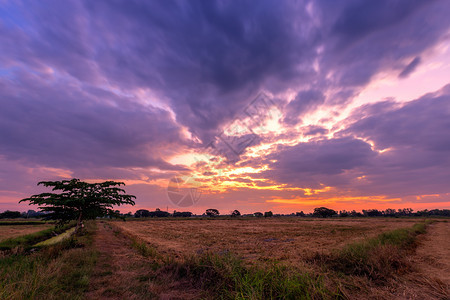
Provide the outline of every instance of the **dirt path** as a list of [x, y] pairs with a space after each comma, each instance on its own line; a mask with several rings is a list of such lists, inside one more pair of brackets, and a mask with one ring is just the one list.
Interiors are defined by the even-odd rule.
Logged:
[[416, 253], [420, 259], [419, 266], [422, 273], [427, 274], [436, 280], [441, 281], [448, 286], [450, 286], [450, 222], [440, 222], [430, 225], [428, 230], [428, 234], [425, 235], [423, 240]]
[[450, 222], [438, 222], [428, 226], [426, 234], [421, 237], [420, 242], [415, 254], [412, 258], [411, 262], [417, 271], [408, 275], [405, 281], [401, 286], [399, 295], [397, 293], [398, 299], [450, 299]]
[[142, 256], [133, 248], [131, 240], [127, 237], [113, 230], [109, 224], [103, 222], [99, 222], [97, 231], [95, 236], [94, 245], [98, 252], [98, 258], [95, 270], [91, 280], [89, 290], [86, 295], [86, 299], [193, 299], [199, 296], [200, 291], [184, 290], [182, 284], [167, 278], [158, 278], [155, 272], [155, 266], [152, 260]]

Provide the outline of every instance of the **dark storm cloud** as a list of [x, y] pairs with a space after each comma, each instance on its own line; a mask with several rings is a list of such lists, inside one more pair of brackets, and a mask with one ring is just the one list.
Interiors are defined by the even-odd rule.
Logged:
[[374, 32], [386, 29], [400, 23], [412, 15], [416, 11], [425, 5], [429, 4], [434, 1], [412, 0], [383, 0], [370, 2], [358, 1], [345, 1], [349, 4], [343, 10], [332, 27], [332, 32], [343, 37], [342, 42], [344, 46], [364, 37]]
[[87, 5], [91, 18], [98, 20], [92, 24], [96, 31], [103, 32], [105, 27], [114, 32], [114, 38], [110, 39], [106, 36], [99, 34], [99, 40], [103, 46], [102, 54], [97, 61], [106, 76], [120, 84], [136, 86], [149, 86], [168, 98], [177, 116], [177, 120], [188, 127], [206, 142], [216, 133], [218, 128], [223, 125], [242, 109], [262, 87], [279, 89], [313, 72], [309, 65], [301, 66], [305, 58], [311, 57], [316, 40], [315, 33], [310, 27], [310, 16], [306, 13], [303, 5], [290, 3], [283, 5], [270, 1], [261, 1], [256, 4], [252, 1], [232, 2], [216, 2], [212, 1], [183, 3], [169, 1], [148, 3], [123, 1], [112, 5], [108, 2], [91, 2]]
[[[450, 85], [440, 91], [407, 103], [401, 106], [397, 103], [387, 101], [365, 106], [348, 118], [353, 122], [348, 128], [338, 133], [331, 139], [302, 143], [295, 146], [283, 147], [268, 157], [268, 161], [273, 160], [268, 171], [263, 172], [261, 176], [297, 186], [320, 188], [320, 184], [328, 185], [342, 189], [353, 189], [357, 195], [387, 195], [393, 197], [400, 197], [408, 195], [448, 193], [450, 158], [448, 154], [450, 150]], [[374, 150], [369, 143], [374, 142]]]
[[[298, 95], [287, 105], [284, 115], [287, 124], [297, 124], [301, 117], [326, 105], [346, 105], [378, 72], [385, 71], [406, 76], [415, 70], [423, 53], [437, 45], [449, 31], [450, 1], [413, 1], [409, 0], [357, 1], [240, 1], [98, 1], [2, 1], [0, 8], [0, 154], [7, 160], [17, 160], [31, 164], [74, 169], [90, 166], [100, 177], [109, 175], [98, 171], [103, 168], [152, 167], [171, 170], [180, 168], [164, 161], [165, 157], [199, 145], [186, 141], [182, 132], [182, 125], [207, 144], [230, 123], [262, 89], [277, 94], [292, 91]], [[265, 175], [302, 186], [324, 183], [343, 186], [354, 178], [356, 173], [380, 174], [375, 181], [379, 186], [383, 181], [382, 170], [390, 172], [386, 177], [398, 175], [395, 171], [400, 168], [405, 175], [415, 173], [406, 165], [420, 169], [420, 160], [430, 163], [433, 169], [439, 159], [446, 165], [445, 157], [438, 156], [448, 150], [448, 140], [441, 129], [447, 125], [441, 117], [447, 111], [441, 102], [425, 98], [412, 105], [399, 109], [388, 101], [383, 103], [383, 110], [374, 107], [367, 107], [347, 122], [353, 126], [334, 139], [305, 143], [281, 149], [285, 156], [280, 158]], [[145, 105], [135, 98], [139, 91], [147, 91], [166, 106], [166, 110]], [[359, 137], [374, 140], [377, 148], [407, 148], [411, 152], [386, 152], [380, 155]], [[327, 131], [312, 127], [305, 135], [322, 136]], [[438, 183], [448, 174], [442, 169], [435, 169]], [[409, 125], [419, 136], [410, 135]], [[403, 120], [397, 124], [388, 118]], [[432, 109], [423, 102], [440, 108]], [[84, 168], [78, 174], [88, 174]]]
[[336, 139], [324, 140], [305, 143], [300, 143], [295, 146], [282, 147], [276, 152], [268, 157], [268, 160], [277, 160], [269, 166], [271, 170], [263, 172], [262, 176], [279, 181], [281, 183], [289, 183], [301, 187], [312, 187], [319, 188], [320, 184], [333, 185], [341, 180], [338, 175], [343, 174], [346, 170], [350, 170], [368, 164], [375, 155], [370, 146], [362, 140], [350, 138], [340, 138]]
[[450, 21], [446, 16], [450, 8], [450, 1], [418, 1], [400, 0], [392, 1], [384, 0], [382, 1], [331, 1], [320, 1], [324, 18], [331, 21], [323, 27], [328, 40], [325, 44], [325, 51], [321, 60], [325, 72], [331, 72], [330, 80], [339, 87], [357, 88], [366, 84], [378, 72], [384, 70], [403, 70], [415, 57], [441, 40], [448, 30]]
[[150, 88], [169, 101], [177, 116], [177, 121], [185, 125], [206, 142], [244, 107], [261, 88], [279, 91], [298, 81], [314, 74], [310, 63], [318, 39], [317, 30], [311, 24], [311, 18], [302, 3], [287, 2], [283, 5], [270, 1], [260, 1], [257, 5], [252, 1], [240, 2], [238, 6], [233, 2], [193, 2], [187, 3], [171, 1], [157, 2], [122, 1], [112, 2], [90, 1], [83, 4], [77, 2], [42, 5], [30, 4], [30, 10], [22, 13], [25, 20], [23, 27], [6, 30], [3, 40], [9, 58], [14, 58], [36, 68], [46, 65], [61, 69], [82, 81], [99, 82], [103, 78], [123, 88]]
[[420, 63], [421, 62], [421, 58], [419, 56], [415, 58], [402, 70], [402, 71], [399, 75], [400, 78], [404, 78], [409, 76], [410, 74], [414, 72], [417, 67]]
[[[210, 1], [192, 2], [170, 1], [155, 2], [133, 1], [50, 1], [45, 3], [25, 2], [16, 5], [13, 15], [11, 5], [6, 6], [8, 16], [0, 27], [1, 33], [2, 64], [12, 66], [19, 62], [31, 68], [51, 67], [67, 73], [82, 81], [99, 84], [105, 81], [126, 90], [137, 88], [151, 88], [159, 97], [168, 101], [176, 114], [177, 121], [186, 126], [206, 143], [263, 88], [273, 92], [304, 86], [322, 93], [328, 89], [334, 90], [327, 100], [328, 104], [347, 103], [357, 92], [356, 88], [365, 84], [379, 70], [395, 68], [402, 71], [412, 59], [439, 41], [448, 28], [449, 22], [446, 14], [450, 4], [445, 1], [403, 1], [366, 2], [356, 1], [317, 1], [308, 6], [306, 2], [242, 1], [237, 4], [231, 1]], [[287, 110], [288, 117], [318, 108], [323, 97], [317, 97], [303, 103], [293, 102]], [[313, 68], [315, 59], [319, 64], [318, 71]]]
[[340, 106], [348, 104], [374, 76], [381, 71], [399, 73], [401, 77], [405, 77], [412, 73], [420, 63], [420, 55], [444, 39], [450, 27], [450, 19], [446, 16], [450, 10], [450, 2], [442, 1], [410, 1], [406, 0], [384, 1], [369, 2], [359, 1], [318, 1], [313, 3], [314, 11], [320, 25], [318, 29], [315, 55], [307, 59], [317, 59], [317, 73], [311, 74], [307, 81], [301, 82], [311, 90], [327, 95], [326, 100], [319, 96], [314, 99], [304, 96], [305, 90], [301, 90], [292, 102], [286, 107], [285, 118], [286, 125], [291, 125], [297, 122], [299, 115], [319, 109], [323, 103], [331, 106], [336, 105]]
[[450, 150], [450, 85], [436, 93], [426, 95], [399, 108], [394, 106], [391, 111], [368, 116], [356, 122], [343, 132], [343, 134], [357, 136], [373, 141], [377, 149], [389, 149], [381, 154], [372, 162], [372, 167], [365, 170], [371, 183], [363, 188], [368, 192], [375, 193], [377, 188], [383, 188], [384, 191], [393, 195], [400, 195], [420, 193], [425, 194], [447, 193], [450, 176], [448, 172], [450, 165], [450, 158], [448, 154]]
[[[380, 106], [379, 104], [369, 105], [358, 111], [355, 117], [364, 116], [364, 111], [368, 109], [369, 113], [364, 117], [347, 128], [343, 133], [350, 134], [369, 139], [375, 142], [376, 148], [381, 150], [392, 147], [397, 148], [408, 147], [406, 148], [427, 149], [436, 153], [450, 151], [450, 85], [436, 93], [428, 94], [399, 108], [394, 102], [391, 102], [391, 110], [386, 110], [379, 113], [374, 112], [372, 106]], [[385, 106], [390, 103], [386, 101]]]
[[90, 93], [68, 83], [60, 82], [56, 85], [48, 84], [39, 77], [20, 74], [14, 81], [0, 80], [0, 86], [4, 87], [0, 92], [1, 105], [0, 116], [0, 153], [9, 158], [26, 160], [38, 164], [76, 169], [89, 166], [106, 167], [144, 167], [152, 166], [164, 169], [172, 169], [177, 168], [163, 161], [161, 155], [157, 152], [177, 144], [182, 147], [183, 139], [179, 128], [172, 120], [168, 112], [152, 107], [144, 107], [130, 102], [107, 91]]
[[306, 90], [298, 93], [295, 99], [290, 102], [286, 107], [286, 111], [285, 115], [284, 122], [290, 125], [294, 125], [300, 122], [301, 124], [301, 117], [310, 112], [315, 110], [320, 105], [325, 101], [325, 97], [321, 91], [315, 90]]
[[306, 136], [323, 135], [328, 133], [328, 129], [325, 128], [321, 126], [315, 125], [311, 125], [303, 127], [300, 129], [303, 131], [303, 135]]

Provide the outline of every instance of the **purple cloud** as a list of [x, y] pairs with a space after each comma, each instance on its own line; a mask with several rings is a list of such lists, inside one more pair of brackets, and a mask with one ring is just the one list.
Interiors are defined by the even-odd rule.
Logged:
[[371, 159], [376, 155], [371, 149], [370, 145], [361, 140], [350, 138], [339, 138], [333, 139], [301, 143], [294, 146], [280, 147], [278, 151], [268, 157], [267, 160], [276, 160], [276, 162], [270, 164], [270, 170], [263, 172], [262, 177], [269, 178], [281, 183], [287, 183], [293, 186], [308, 188], [318, 188], [322, 185], [332, 186], [347, 181], [342, 175], [348, 170], [352, 170], [363, 166], [369, 164]]
[[146, 167], [153, 166], [162, 169], [177, 169], [164, 161], [160, 153], [166, 148], [179, 144], [180, 151], [187, 145], [179, 127], [172, 119], [168, 112], [157, 108], [139, 105], [105, 90], [82, 89], [71, 81], [65, 82], [56, 75], [54, 79], [58, 84], [52, 84], [40, 78], [25, 73], [17, 76], [13, 82], [0, 78], [0, 85], [7, 87], [0, 91], [1, 106], [0, 117], [0, 151], [6, 158], [27, 160], [34, 163], [63, 168], [96, 167]]
[[[450, 150], [450, 91], [448, 86], [439, 92], [427, 95], [402, 105], [392, 102], [385, 102], [368, 105], [356, 111], [349, 119], [353, 121], [346, 129], [335, 134], [334, 138], [300, 143], [294, 146], [283, 146], [267, 157], [267, 161], [275, 161], [269, 164], [270, 170], [264, 172], [260, 176], [298, 187], [311, 187], [318, 188], [322, 185], [336, 187], [342, 190], [352, 190], [357, 195], [388, 195], [392, 197], [401, 197], [413, 195], [448, 193], [450, 158], [448, 154]], [[369, 141], [374, 143], [373, 149]]]
[[[269, 164], [271, 170], [255, 175], [303, 187], [325, 184], [347, 188], [351, 185], [359, 192], [376, 194], [381, 188], [391, 194], [411, 194], [432, 191], [446, 191], [444, 182], [448, 177], [448, 88], [437, 94], [430, 94], [404, 105], [389, 100], [361, 107], [335, 128], [346, 128], [330, 139], [322, 139], [329, 130], [316, 124], [296, 128], [308, 114], [332, 107], [336, 117], [381, 71], [405, 78], [424, 66], [427, 54], [446, 38], [450, 25], [450, 1], [381, 0], [368, 3], [360, 1], [264, 1], [218, 2], [70, 1], [3, 1], [0, 5], [0, 157], [16, 179], [28, 183], [27, 168], [59, 168], [72, 171], [74, 176], [97, 178], [117, 177], [152, 181], [187, 167], [168, 162], [173, 156], [196, 150], [214, 140], [247, 106], [262, 89], [285, 104], [282, 119], [289, 130], [278, 136], [274, 133], [259, 136], [250, 143], [244, 143], [253, 135], [243, 135], [236, 143], [247, 147], [303, 135], [314, 139], [294, 146], [280, 146], [278, 153], [251, 159], [239, 150], [240, 166]], [[0, 181], [9, 176], [3, 171]], [[363, 174], [366, 181], [357, 181]], [[38, 178], [48, 176], [39, 172]]]

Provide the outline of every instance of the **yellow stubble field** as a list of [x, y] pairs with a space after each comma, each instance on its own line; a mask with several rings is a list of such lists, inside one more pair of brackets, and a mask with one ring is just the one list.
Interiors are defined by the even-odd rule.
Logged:
[[124, 231], [145, 241], [155, 247], [159, 252], [178, 256], [203, 253], [203, 252], [222, 253], [230, 252], [236, 254], [249, 264], [266, 261], [278, 261], [293, 265], [304, 265], [304, 259], [310, 257], [316, 253], [325, 253], [341, 247], [349, 243], [378, 235], [383, 232], [399, 228], [410, 227], [419, 220], [411, 219], [338, 219], [266, 218], [238, 218], [236, 219], [205, 219], [171, 220], [152, 219], [121, 222], [114, 222]]

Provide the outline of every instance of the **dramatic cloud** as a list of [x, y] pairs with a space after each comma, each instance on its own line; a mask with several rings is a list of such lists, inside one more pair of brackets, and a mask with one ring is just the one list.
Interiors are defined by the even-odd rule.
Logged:
[[[267, 206], [268, 201], [305, 197], [317, 190], [331, 199], [355, 195], [405, 197], [416, 195], [450, 193], [444, 183], [448, 176], [448, 158], [450, 139], [448, 135], [448, 88], [432, 94], [438, 87], [423, 89], [409, 98], [396, 98], [395, 87], [416, 91], [417, 85], [430, 85], [434, 78], [447, 78], [450, 72], [449, 63], [450, 1], [388, 0], [366, 2], [353, 0], [331, 1], [201, 1], [55, 1], [36, 2], [26, 1], [2, 1], [0, 5], [0, 161], [5, 168], [0, 174], [0, 190], [10, 202], [23, 183], [23, 191], [31, 191], [30, 184], [42, 179], [80, 177], [87, 179], [122, 179], [137, 191], [147, 205], [162, 205], [164, 190], [170, 177], [189, 170], [202, 182], [211, 184], [218, 201], [236, 201]], [[249, 105], [262, 90], [278, 111], [256, 119], [248, 111]], [[367, 97], [368, 91], [375, 91], [379, 98]], [[211, 144], [218, 146], [215, 152], [206, 147]], [[233, 160], [223, 153], [235, 152]], [[386, 81], [391, 87], [383, 91]]]
[[63, 82], [53, 84], [21, 74], [8, 84], [3, 80], [0, 84], [6, 87], [0, 91], [2, 106], [0, 114], [0, 152], [8, 158], [28, 160], [35, 163], [58, 167], [77, 168], [81, 165], [89, 166], [134, 167], [156, 166], [162, 169], [173, 167], [162, 160], [157, 152], [175, 144], [182, 145], [183, 139], [180, 129], [171, 119], [168, 112], [157, 108], [145, 107], [131, 103], [124, 103], [123, 99], [107, 91], [82, 89]]
[[361, 140], [349, 138], [341, 138], [337, 139], [323, 140], [315, 142], [303, 143], [283, 149], [283, 147], [274, 154], [268, 157], [268, 159], [277, 161], [271, 165], [271, 169], [262, 174], [269, 178], [273, 178], [284, 183], [289, 183], [299, 187], [308, 188], [317, 188], [323, 185], [329, 186], [335, 181], [338, 176], [346, 171], [368, 164], [374, 154], [369, 145]]
[[346, 129], [336, 133], [333, 138], [299, 143], [294, 146], [282, 147], [268, 156], [269, 170], [262, 172], [260, 176], [298, 187], [318, 189], [325, 186], [346, 190], [353, 190], [353, 195], [388, 195], [392, 197], [447, 193], [448, 189], [445, 182], [450, 182], [450, 155], [450, 91], [448, 87], [438, 92], [407, 103], [398, 108], [398, 103], [383, 103], [384, 110], [376, 109], [380, 104], [367, 105], [357, 110], [349, 119], [359, 118]]
[[414, 72], [417, 67], [420, 63], [421, 60], [420, 57], [416, 57], [409, 63], [399, 75], [400, 78], [404, 78], [408, 76], [413, 72]]

